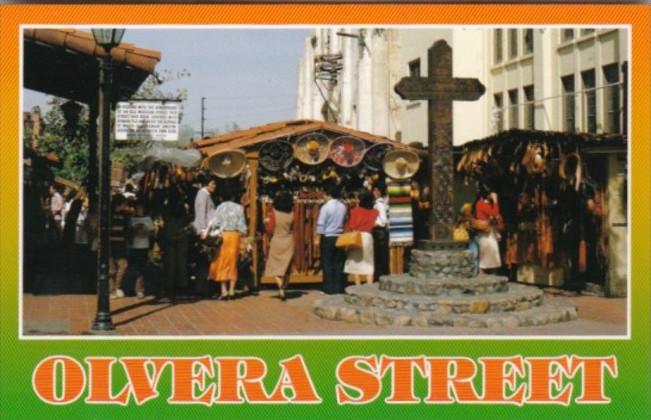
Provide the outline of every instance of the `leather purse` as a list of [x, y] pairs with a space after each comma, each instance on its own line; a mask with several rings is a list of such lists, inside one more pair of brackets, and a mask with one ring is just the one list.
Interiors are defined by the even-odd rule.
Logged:
[[453, 240], [456, 242], [469, 242], [469, 234], [467, 230], [463, 224], [461, 224], [454, 228], [453, 233]]
[[334, 247], [347, 250], [351, 248], [362, 248], [362, 237], [360, 231], [352, 231], [350, 232], [346, 232], [342, 234], [338, 237]]

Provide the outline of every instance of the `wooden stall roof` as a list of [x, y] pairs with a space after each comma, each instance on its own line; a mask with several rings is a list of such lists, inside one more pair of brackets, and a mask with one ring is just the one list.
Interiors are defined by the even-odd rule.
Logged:
[[220, 151], [230, 149], [245, 149], [268, 141], [285, 139], [290, 137], [303, 135], [313, 132], [328, 132], [342, 136], [352, 136], [373, 143], [390, 143], [397, 148], [412, 149], [408, 145], [394, 141], [386, 137], [355, 130], [332, 123], [313, 120], [292, 120], [271, 123], [264, 125], [236, 131], [204, 139], [193, 143], [193, 147], [199, 149], [203, 155], [207, 156]]
[[[30, 89], [72, 100], [88, 103], [97, 95], [98, 71], [98, 57], [102, 57], [106, 54], [103, 48], [97, 45], [91, 33], [73, 29], [54, 29], [25, 29], [23, 35], [24, 57], [24, 87]], [[122, 43], [111, 50], [111, 57], [114, 64], [114, 82], [121, 89], [115, 93], [121, 99], [130, 97], [154, 70], [161, 58], [161, 52], [140, 48], [128, 43]]]
[[612, 147], [619, 148], [626, 147], [627, 141], [626, 137], [621, 134], [602, 134], [563, 132], [536, 130], [527, 130], [513, 129], [511, 130], [503, 131], [483, 139], [475, 140], [466, 143], [455, 147], [455, 152], [464, 153], [470, 150], [479, 149], [501, 143], [506, 142], [546, 142], [550, 143], [559, 142], [571, 142], [590, 147]]

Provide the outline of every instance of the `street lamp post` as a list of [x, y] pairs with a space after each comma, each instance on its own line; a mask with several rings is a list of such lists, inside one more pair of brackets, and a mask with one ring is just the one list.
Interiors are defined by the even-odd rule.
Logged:
[[109, 293], [109, 263], [110, 241], [110, 131], [111, 122], [110, 118], [112, 83], [112, 76], [111, 49], [120, 43], [125, 30], [113, 28], [114, 29], [93, 29], [92, 32], [97, 44], [103, 47], [105, 53], [100, 65], [99, 80], [100, 86], [99, 95], [100, 137], [99, 158], [99, 241], [97, 265], [98, 283], [98, 304], [96, 316], [92, 326], [92, 330], [105, 331], [114, 329], [110, 314]]

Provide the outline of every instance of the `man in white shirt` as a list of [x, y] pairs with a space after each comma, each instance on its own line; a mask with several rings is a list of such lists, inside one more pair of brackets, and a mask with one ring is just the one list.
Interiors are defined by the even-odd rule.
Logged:
[[380, 276], [389, 274], [389, 246], [388, 242], [389, 238], [388, 227], [388, 203], [385, 197], [385, 192], [386, 188], [383, 184], [377, 183], [373, 187], [372, 192], [375, 199], [374, 209], [378, 210], [378, 215], [374, 227], [372, 231], [374, 247], [374, 264], [375, 268], [374, 277], [374, 281], [377, 282]]
[[[197, 238], [207, 228], [215, 213], [215, 205], [213, 201], [212, 196], [216, 189], [216, 181], [208, 176], [201, 180], [203, 186], [197, 193], [195, 199], [194, 206], [195, 218], [194, 216], [193, 226], [196, 232]], [[212, 295], [212, 291], [215, 287], [215, 283], [208, 280], [208, 272], [211, 261], [203, 254], [198, 254], [196, 262], [196, 276], [195, 291], [199, 294], [208, 297]]]
[[209, 178], [203, 181], [203, 186], [197, 193], [194, 204], [195, 216], [193, 225], [197, 233], [198, 234], [207, 228], [209, 223], [213, 216], [215, 209], [215, 205], [212, 199], [212, 195], [215, 191], [216, 187], [216, 180]]

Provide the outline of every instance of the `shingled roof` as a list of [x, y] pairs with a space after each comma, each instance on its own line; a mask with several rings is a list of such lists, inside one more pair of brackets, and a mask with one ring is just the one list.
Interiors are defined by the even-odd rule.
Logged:
[[[24, 57], [24, 87], [34, 90], [72, 100], [88, 103], [97, 95], [98, 59], [106, 54], [103, 48], [95, 43], [92, 33], [73, 29], [59, 29], [39, 28], [37, 29], [25, 29], [23, 33]], [[114, 64], [114, 79], [118, 98], [123, 99], [130, 97], [154, 70], [161, 58], [161, 52], [140, 48], [128, 43], [122, 43], [111, 50], [111, 57]]]
[[335, 136], [352, 136], [371, 143], [390, 143], [397, 148], [410, 148], [408, 146], [385, 137], [351, 129], [343, 126], [328, 122], [304, 119], [276, 122], [207, 138], [193, 143], [193, 147], [199, 149], [203, 155], [208, 156], [220, 151], [230, 149], [246, 149], [268, 141], [286, 139], [314, 132], [330, 133]]
[[627, 137], [621, 134], [596, 134], [581, 132], [567, 132], [536, 130], [511, 129], [511, 130], [502, 131], [482, 139], [474, 140], [458, 146], [453, 147], [455, 151], [460, 152], [487, 147], [496, 144], [503, 144], [509, 142], [528, 142], [569, 143], [591, 147], [625, 147], [627, 143]]

